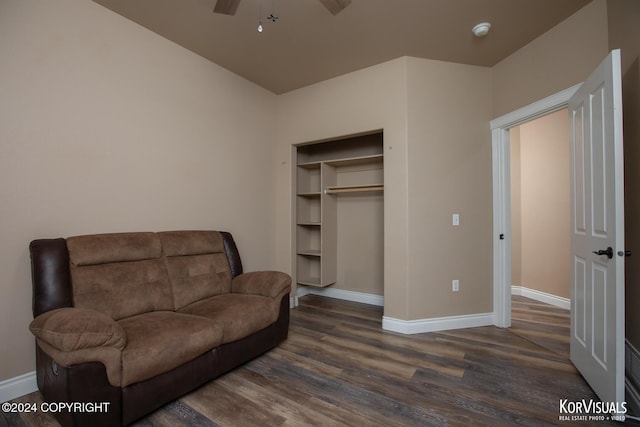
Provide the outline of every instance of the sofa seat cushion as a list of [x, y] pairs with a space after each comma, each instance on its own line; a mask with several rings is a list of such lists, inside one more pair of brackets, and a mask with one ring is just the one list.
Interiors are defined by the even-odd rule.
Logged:
[[222, 343], [228, 343], [243, 338], [272, 324], [277, 320], [280, 300], [258, 295], [250, 295], [229, 293], [215, 296], [194, 303], [182, 308], [179, 312], [213, 319], [223, 327], [222, 338]]
[[191, 360], [220, 345], [222, 338], [222, 327], [210, 319], [171, 311], [159, 311], [141, 314], [117, 321], [125, 331], [127, 338], [127, 344], [122, 353], [122, 387], [145, 380], [175, 368]]

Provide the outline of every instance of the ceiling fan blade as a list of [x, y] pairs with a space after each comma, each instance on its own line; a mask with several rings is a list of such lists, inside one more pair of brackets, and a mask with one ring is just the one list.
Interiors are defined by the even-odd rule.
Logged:
[[239, 4], [241, 0], [217, 0], [216, 4], [214, 8], [214, 12], [217, 13], [229, 15], [235, 15]]
[[351, 0], [318, 0], [334, 15], [338, 14], [340, 12], [350, 4], [351, 4]]

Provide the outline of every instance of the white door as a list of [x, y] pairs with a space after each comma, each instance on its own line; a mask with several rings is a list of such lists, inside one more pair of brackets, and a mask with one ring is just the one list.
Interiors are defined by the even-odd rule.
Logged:
[[571, 123], [572, 247], [572, 302], [570, 356], [573, 363], [603, 402], [624, 402], [624, 219], [622, 121], [622, 103], [620, 50], [613, 50], [568, 102]]

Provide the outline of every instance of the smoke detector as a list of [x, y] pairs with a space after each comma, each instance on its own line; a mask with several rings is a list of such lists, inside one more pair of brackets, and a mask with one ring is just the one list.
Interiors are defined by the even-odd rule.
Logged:
[[491, 24], [488, 22], [482, 22], [484, 23], [480, 23], [473, 27], [472, 31], [475, 36], [478, 37], [482, 37], [486, 36], [491, 28]]

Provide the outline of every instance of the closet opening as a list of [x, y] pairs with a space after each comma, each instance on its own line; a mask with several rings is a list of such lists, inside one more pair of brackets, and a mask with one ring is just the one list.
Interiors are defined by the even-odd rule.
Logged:
[[297, 289], [296, 297], [312, 294], [383, 306], [384, 282], [384, 178], [383, 130], [368, 132], [317, 141], [302, 143], [294, 146], [294, 177], [293, 181], [294, 219], [293, 247], [294, 259], [293, 274]]

